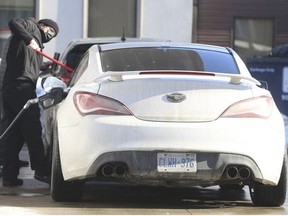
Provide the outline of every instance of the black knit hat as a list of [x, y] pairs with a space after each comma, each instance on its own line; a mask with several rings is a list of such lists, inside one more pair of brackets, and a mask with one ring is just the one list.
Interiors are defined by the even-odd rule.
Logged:
[[42, 19], [38, 21], [39, 24], [42, 23], [53, 28], [54, 29], [56, 34], [55, 33], [55, 37], [58, 33], [59, 32], [59, 28], [56, 22], [50, 19]]

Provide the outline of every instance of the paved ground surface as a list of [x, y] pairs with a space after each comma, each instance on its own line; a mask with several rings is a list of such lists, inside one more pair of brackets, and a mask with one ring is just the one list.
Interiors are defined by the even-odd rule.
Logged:
[[[288, 215], [288, 198], [283, 207], [271, 208], [257, 208], [253, 206], [247, 186], [243, 190], [236, 192], [221, 192], [218, 187], [202, 188], [197, 187], [188, 189], [182, 188], [179, 189], [158, 187], [133, 187], [117, 184], [111, 184], [87, 183], [84, 188], [84, 198], [82, 202], [72, 203], [58, 203], [53, 201], [50, 197], [50, 192], [49, 185], [40, 182], [32, 178], [34, 174], [29, 167], [20, 169], [20, 177], [24, 179], [24, 186], [12, 188], [6, 187], [2, 187], [2, 178], [0, 178], [0, 216], [9, 215], [228, 215]], [[24, 159], [28, 159], [27, 149], [21, 152], [20, 158]]]

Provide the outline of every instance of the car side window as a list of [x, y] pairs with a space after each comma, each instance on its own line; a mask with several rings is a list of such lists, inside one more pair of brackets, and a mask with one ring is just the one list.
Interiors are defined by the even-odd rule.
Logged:
[[88, 63], [89, 57], [88, 52], [86, 52], [83, 57], [76, 69], [74, 71], [71, 79], [68, 85], [70, 87], [72, 87], [79, 79], [82, 75], [86, 69], [88, 65]]

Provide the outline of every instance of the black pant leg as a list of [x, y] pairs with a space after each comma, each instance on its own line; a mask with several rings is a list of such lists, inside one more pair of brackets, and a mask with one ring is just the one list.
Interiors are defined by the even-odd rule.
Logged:
[[[42, 129], [40, 119], [40, 110], [38, 104], [32, 105], [27, 109], [23, 113], [17, 122], [18, 128], [19, 126], [19, 131], [15, 131], [15, 133], [19, 133], [24, 139], [28, 147], [31, 165], [32, 170], [39, 169], [43, 166], [44, 162], [44, 147], [42, 137]], [[36, 98], [35, 87], [33, 83], [20, 81], [18, 81], [7, 85], [4, 90], [4, 98], [5, 102], [10, 106], [15, 114], [19, 113], [28, 100]], [[12, 115], [9, 115], [10, 121]]]
[[[7, 179], [14, 179], [18, 176], [19, 172], [19, 153], [21, 149], [23, 146], [24, 140], [20, 131], [18, 124], [14, 124], [2, 139], [1, 144], [3, 152], [2, 151], [4, 161], [3, 165], [3, 177]], [[9, 126], [16, 116], [17, 114], [9, 104], [10, 103], [4, 103], [5, 117], [5, 123], [7, 127]], [[6, 126], [5, 128], [3, 124], [1, 129], [6, 130]]]
[[23, 138], [18, 127], [16, 126], [11, 128], [11, 131], [8, 132], [14, 135], [13, 136], [9, 136], [5, 139], [4, 148], [4, 154], [3, 173], [3, 177], [7, 179], [16, 179], [19, 173], [19, 154], [23, 146]]
[[[8, 119], [7, 120], [6, 116], [3, 115], [0, 121], [0, 136], [4, 133], [7, 128], [9, 124]], [[3, 165], [4, 161], [4, 143], [1, 139], [0, 141], [0, 165]]]

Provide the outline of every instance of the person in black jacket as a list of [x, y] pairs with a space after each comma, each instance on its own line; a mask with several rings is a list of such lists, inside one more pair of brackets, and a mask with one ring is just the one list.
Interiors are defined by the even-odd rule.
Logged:
[[[3, 105], [4, 111], [9, 123], [11, 123], [29, 99], [36, 98], [35, 88], [43, 58], [34, 50], [41, 50], [44, 48], [43, 43], [47, 43], [58, 34], [59, 30], [57, 23], [50, 19], [43, 19], [38, 21], [31, 19], [26, 19], [14, 18], [9, 21], [9, 27], [12, 33], [6, 57], [6, 69], [3, 81]], [[30, 158], [31, 169], [35, 171], [34, 178], [48, 183], [50, 179], [50, 169], [48, 164], [45, 160], [44, 146], [41, 134], [42, 132], [40, 117], [40, 110], [38, 105], [32, 105], [25, 111], [3, 139], [4, 145], [3, 186], [22, 186], [23, 180], [18, 178], [19, 171], [18, 156], [24, 142], [27, 144]]]
[[[8, 126], [8, 122], [5, 115], [4, 116], [2, 101], [2, 88], [3, 78], [5, 73], [6, 65], [6, 55], [11, 36], [7, 39], [7, 40], [1, 54], [1, 58], [0, 71], [0, 134], [2, 135], [7, 128]], [[4, 146], [2, 142], [0, 142], [0, 177], [2, 177], [2, 171], [4, 160]], [[24, 161], [19, 159], [19, 167], [27, 167], [29, 166], [29, 162], [28, 161]]]

